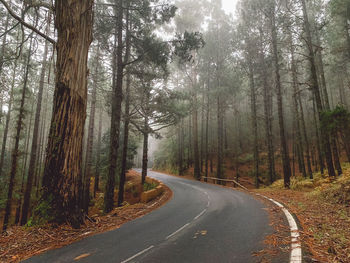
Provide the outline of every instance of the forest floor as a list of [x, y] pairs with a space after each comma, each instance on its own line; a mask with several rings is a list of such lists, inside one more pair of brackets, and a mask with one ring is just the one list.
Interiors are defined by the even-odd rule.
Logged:
[[103, 215], [101, 207], [103, 200], [103, 193], [98, 193], [89, 212], [89, 219], [85, 219], [85, 224], [79, 229], [74, 229], [67, 225], [49, 225], [26, 227], [14, 226], [9, 228], [6, 235], [0, 235], [0, 262], [18, 262], [22, 260], [41, 253], [48, 250], [61, 247], [72, 243], [91, 235], [119, 228], [123, 224], [142, 216], [158, 208], [171, 199], [172, 193], [170, 189], [165, 186], [165, 190], [162, 195], [147, 203], [139, 203], [140, 197], [140, 183], [141, 177], [136, 171], [129, 171], [127, 175], [127, 180], [124, 206], [115, 209], [107, 215]]
[[350, 230], [349, 226], [350, 222], [350, 165], [346, 164], [343, 168], [343, 175], [335, 179], [331, 179], [326, 175], [314, 174], [314, 179], [305, 179], [300, 177], [292, 178], [290, 190], [283, 190], [283, 180], [276, 181], [272, 186], [256, 191], [264, 195], [274, 199], [284, 204], [290, 212], [296, 215], [302, 230], [300, 232], [303, 245], [307, 246], [306, 250], [312, 253], [312, 262], [346, 263], [350, 262]]

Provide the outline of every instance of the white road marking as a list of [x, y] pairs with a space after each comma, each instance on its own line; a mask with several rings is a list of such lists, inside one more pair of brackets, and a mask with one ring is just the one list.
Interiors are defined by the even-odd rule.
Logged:
[[166, 237], [166, 240], [177, 234], [179, 232], [185, 228], [189, 225], [191, 224], [189, 223], [186, 224], [171, 234]]
[[153, 245], [143, 250], [131, 257], [121, 262], [121, 263], [125, 263], [130, 261], [146, 252], [152, 249], [153, 248], [155, 247]]
[[203, 211], [194, 218], [194, 220], [196, 220], [201, 216], [208, 210], [206, 209], [203, 210]]
[[281, 208], [285, 215], [289, 224], [291, 233], [292, 240], [291, 247], [290, 263], [301, 263], [302, 261], [302, 252], [300, 239], [300, 235], [298, 229], [297, 224], [295, 220], [291, 214], [283, 205], [276, 201], [270, 198], [264, 196], [260, 194], [256, 194], [269, 200]]

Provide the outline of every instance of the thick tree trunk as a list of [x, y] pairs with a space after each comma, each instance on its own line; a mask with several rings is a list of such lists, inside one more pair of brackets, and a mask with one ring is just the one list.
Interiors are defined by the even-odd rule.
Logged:
[[280, 72], [279, 57], [277, 43], [277, 33], [275, 21], [275, 12], [274, 10], [275, 6], [272, 7], [271, 22], [271, 32], [272, 40], [273, 56], [275, 72], [276, 89], [277, 97], [278, 114], [279, 122], [279, 128], [281, 145], [282, 157], [283, 168], [284, 178], [284, 185], [286, 188], [290, 188], [290, 183], [291, 171], [289, 154], [288, 147], [285, 130], [283, 111], [283, 106], [282, 89], [280, 77]]
[[[24, 199], [21, 214], [20, 225], [26, 224], [30, 205], [30, 200], [36, 163], [37, 155], [38, 141], [40, 124], [40, 117], [42, 100], [43, 94], [45, 75], [46, 75], [47, 59], [49, 44], [48, 40], [45, 43], [43, 58], [42, 61], [42, 67], [40, 77], [39, 90], [38, 90], [36, 110], [35, 117], [33, 134], [30, 158], [26, 186], [24, 195]], [[49, 31], [51, 18], [51, 14], [49, 14], [47, 20], [46, 34], [48, 35]]]
[[6, 203], [4, 219], [3, 224], [3, 231], [6, 231], [9, 221], [10, 214], [11, 212], [12, 198], [17, 170], [17, 165], [19, 154], [19, 146], [21, 130], [22, 130], [23, 121], [25, 117], [25, 111], [24, 107], [25, 103], [27, 87], [29, 71], [30, 70], [31, 56], [33, 42], [32, 33], [31, 36], [29, 50], [26, 62], [26, 66], [22, 91], [18, 117], [16, 125], [15, 138], [15, 143], [14, 147], [12, 151], [11, 159], [11, 169], [10, 174], [8, 191]]
[[79, 227], [83, 220], [80, 205], [82, 178], [82, 150], [87, 101], [87, 77], [88, 73], [87, 64], [89, 47], [92, 40], [92, 32], [93, 20], [92, 14], [93, 0], [62, 0], [55, 2], [55, 23], [58, 39], [56, 46], [57, 51], [56, 74], [56, 80], [53, 103], [53, 108], [49, 134], [43, 178], [41, 202], [48, 202], [50, 207], [49, 215], [53, 218], [54, 222], [61, 223], [68, 222], [74, 227]]
[[[311, 70], [311, 84], [312, 88], [315, 98], [319, 120], [321, 121], [323, 108], [320, 94], [320, 90], [318, 82], [316, 67], [316, 63], [314, 50], [312, 40], [309, 21], [306, 6], [305, 0], [301, 0], [303, 11], [304, 25], [306, 36], [306, 41], [307, 47], [309, 51], [309, 56], [308, 56], [310, 64]], [[332, 153], [329, 140], [329, 136], [322, 125], [320, 131], [321, 135], [321, 139], [323, 151], [324, 151], [329, 175], [330, 176], [334, 177], [335, 173], [333, 164]]]
[[123, 85], [123, 74], [124, 70], [123, 59], [123, 4], [124, 0], [118, 0], [117, 23], [117, 33], [115, 37], [117, 38], [117, 47], [115, 42], [114, 48], [116, 52], [113, 56], [113, 89], [112, 112], [111, 122], [110, 143], [109, 166], [107, 178], [106, 185], [104, 200], [104, 212], [107, 213], [113, 209], [114, 205], [114, 197], [115, 179], [116, 173], [119, 143], [121, 112], [122, 101], [123, 91], [122, 89]]

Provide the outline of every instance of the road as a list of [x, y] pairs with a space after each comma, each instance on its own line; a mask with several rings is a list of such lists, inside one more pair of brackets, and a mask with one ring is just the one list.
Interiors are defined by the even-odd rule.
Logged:
[[[273, 229], [269, 225], [268, 213], [264, 208], [264, 204], [248, 194], [222, 187], [184, 179], [150, 171], [149, 175], [165, 183], [173, 192], [173, 198], [160, 208], [142, 217], [123, 225], [118, 229], [89, 237], [77, 242], [59, 249], [49, 251], [43, 254], [29, 259], [24, 262], [75, 262], [74, 258], [83, 254], [90, 254], [77, 262], [100, 262], [104, 263], [133, 262], [164, 262], [168, 263], [177, 262], [183, 263], [190, 262], [212, 263], [231, 262], [242, 263], [259, 262], [251, 253], [263, 250], [263, 241], [266, 236], [272, 233]], [[280, 255], [276, 263], [289, 262], [289, 254]]]

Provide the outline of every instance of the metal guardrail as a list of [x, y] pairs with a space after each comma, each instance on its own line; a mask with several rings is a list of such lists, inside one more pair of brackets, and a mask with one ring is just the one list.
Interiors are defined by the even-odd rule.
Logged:
[[219, 181], [232, 182], [243, 189], [247, 191], [248, 191], [250, 190], [239, 183], [235, 180], [231, 179], [223, 179], [212, 177], [207, 177], [201, 176], [201, 178], [208, 179], [216, 180]]

